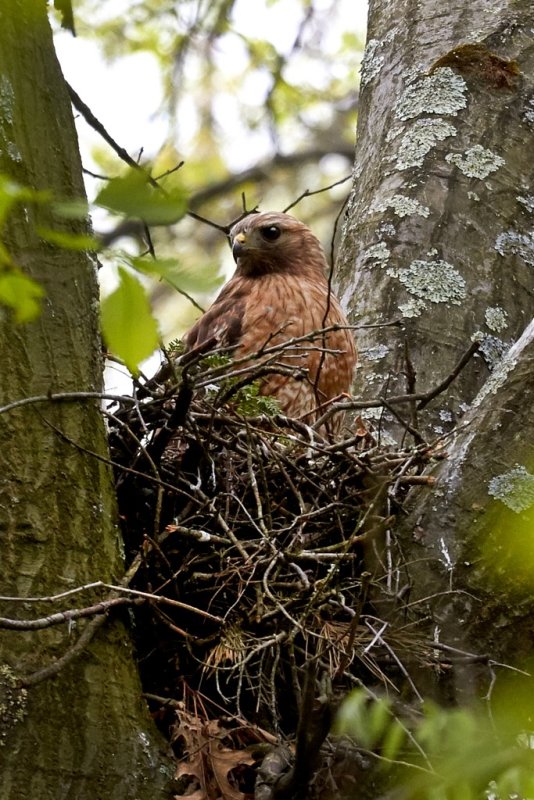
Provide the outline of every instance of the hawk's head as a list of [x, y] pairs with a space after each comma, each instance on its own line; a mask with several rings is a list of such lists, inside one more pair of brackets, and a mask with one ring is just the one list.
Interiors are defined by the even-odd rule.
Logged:
[[279, 272], [287, 272], [292, 274], [318, 272], [323, 275], [327, 266], [324, 252], [320, 243], [307, 226], [290, 215], [279, 212], [252, 213], [234, 226], [230, 233], [232, 252], [237, 265], [237, 272], [243, 275], [253, 276]]

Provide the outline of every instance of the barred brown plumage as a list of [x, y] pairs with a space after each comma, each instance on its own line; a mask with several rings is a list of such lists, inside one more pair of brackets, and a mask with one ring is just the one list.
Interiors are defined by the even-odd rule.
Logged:
[[[251, 213], [232, 228], [230, 238], [237, 267], [234, 275], [224, 287], [212, 305], [185, 336], [186, 348], [193, 349], [211, 340], [213, 347], [229, 347], [234, 360], [251, 355], [251, 360], [266, 348], [287, 344], [276, 356], [275, 367], [282, 364], [283, 372], [272, 372], [261, 379], [261, 394], [276, 397], [284, 414], [312, 424], [323, 414], [328, 403], [350, 390], [356, 358], [356, 350], [351, 332], [339, 302], [332, 292], [327, 277], [327, 262], [322, 246], [307, 226], [287, 213]], [[325, 432], [332, 436], [339, 433], [343, 416], [337, 413], [327, 423]], [[296, 342], [291, 340], [308, 336], [307, 340]], [[294, 367], [294, 374], [288, 374], [287, 367]]]

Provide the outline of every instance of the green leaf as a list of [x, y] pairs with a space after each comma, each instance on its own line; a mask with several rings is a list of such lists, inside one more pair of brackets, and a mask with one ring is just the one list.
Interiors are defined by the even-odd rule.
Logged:
[[172, 340], [167, 344], [166, 348], [167, 354], [174, 356], [178, 356], [182, 355], [185, 351], [185, 344], [182, 339], [177, 338]]
[[163, 259], [156, 259], [149, 257], [133, 257], [124, 255], [128, 262], [132, 267], [143, 274], [153, 275], [164, 279], [172, 286], [180, 290], [188, 292], [209, 292], [218, 287], [224, 278], [216, 273], [216, 268], [209, 265], [203, 265], [201, 269], [193, 270], [183, 265], [176, 259], [169, 258]]
[[367, 747], [369, 736], [366, 714], [366, 707], [368, 702], [368, 698], [365, 692], [359, 689], [354, 689], [347, 697], [341, 705], [337, 713], [334, 729], [336, 734], [341, 735], [348, 735], [357, 739], [360, 744]]
[[387, 730], [382, 743], [382, 753], [384, 757], [392, 760], [396, 758], [403, 744], [406, 735], [404, 730], [398, 720], [394, 719]]
[[7, 250], [4, 244], [0, 240], [0, 264], [14, 266], [13, 260], [11, 256]]
[[29, 322], [38, 317], [41, 311], [40, 299], [44, 296], [44, 290], [37, 282], [17, 270], [11, 270], [0, 273], [0, 302], [12, 309], [14, 313], [15, 321], [19, 323]]
[[110, 180], [98, 194], [95, 203], [113, 212], [129, 217], [139, 218], [151, 225], [168, 225], [176, 222], [183, 217], [187, 209], [187, 195], [183, 190], [175, 188], [168, 192], [159, 191], [148, 184], [148, 175], [141, 170], [131, 169], [126, 175]]
[[72, 199], [70, 200], [57, 200], [52, 203], [52, 209], [57, 215], [66, 219], [86, 219], [89, 213], [89, 209], [87, 201], [83, 199]]
[[13, 205], [19, 202], [30, 202], [41, 203], [48, 202], [51, 198], [51, 193], [48, 191], [40, 191], [22, 186], [4, 174], [0, 174], [0, 227], [4, 223]]
[[263, 414], [267, 416], [273, 416], [281, 411], [279, 403], [272, 397], [260, 395], [260, 389], [259, 382], [256, 381], [240, 389], [235, 396], [235, 407], [237, 412], [242, 415], [248, 417]]
[[367, 724], [369, 741], [373, 747], [381, 738], [389, 724], [391, 719], [390, 708], [390, 704], [385, 698], [379, 698], [367, 707], [367, 712], [368, 720]]
[[59, 231], [43, 227], [37, 227], [37, 232], [41, 238], [50, 243], [58, 246], [64, 249], [75, 250], [100, 250], [100, 243], [95, 238], [85, 234], [75, 234], [63, 231]]
[[102, 331], [108, 348], [123, 361], [133, 374], [137, 374], [139, 363], [152, 354], [158, 345], [159, 339], [157, 324], [151, 312], [148, 297], [142, 284], [125, 269], [119, 268], [120, 283], [117, 289], [102, 301], [101, 308]]

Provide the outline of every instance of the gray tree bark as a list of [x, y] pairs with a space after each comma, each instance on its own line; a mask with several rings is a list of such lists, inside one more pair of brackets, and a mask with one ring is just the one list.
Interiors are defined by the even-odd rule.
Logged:
[[[158, 734], [142, 701], [140, 684], [126, 627], [120, 622], [108, 622], [89, 635], [93, 623], [81, 622], [71, 628], [65, 624], [39, 631], [0, 631], [0, 797], [4, 800], [79, 798], [110, 800], [167, 797], [171, 767]], [[106, 456], [105, 429], [95, 401], [47, 402], [16, 408], [0, 416], [0, 544], [2, 563], [0, 578], [0, 616], [22, 619], [44, 616], [58, 610], [55, 605], [6, 602], [5, 597], [49, 596], [97, 580], [118, 581], [124, 572], [110, 469], [86, 451]], [[4, 307], [0, 316], [0, 345], [2, 368], [0, 407], [23, 398], [58, 392], [101, 390], [102, 372], [98, 326], [98, 292], [94, 259], [85, 253], [69, 252], [44, 242], [36, 232], [39, 225], [80, 233], [87, 230], [85, 223], [65, 223], [53, 217], [49, 204], [19, 204], [4, 225], [2, 240], [12, 260], [45, 289], [42, 315], [30, 324], [16, 324]], [[0, 9], [0, 171], [24, 186], [52, 192], [58, 199], [84, 197], [81, 168], [69, 99], [55, 54], [44, 0], [3, 0]], [[90, 605], [96, 596], [86, 594], [72, 598], [69, 605]]]
[[[534, 424], [534, 322], [531, 323], [476, 398], [472, 409], [465, 417], [450, 447], [450, 456], [435, 470], [436, 486], [432, 492], [415, 493], [408, 506], [410, 512], [402, 526], [406, 547], [404, 552], [412, 586], [407, 613], [423, 622], [430, 639], [457, 649], [456, 664], [447, 681], [432, 682], [441, 698], [461, 702], [487, 692], [496, 676], [492, 663], [524, 667], [532, 656], [534, 625], [532, 590], [534, 583], [534, 454], [532, 443]], [[477, 658], [458, 659], [461, 651]], [[450, 658], [450, 651], [443, 653], [444, 662]]]
[[[527, 0], [478, 0], [452, 3], [370, 0], [368, 41], [363, 65], [354, 184], [337, 268], [342, 296], [353, 323], [398, 322], [395, 326], [368, 329], [358, 333], [361, 363], [356, 383], [356, 395], [375, 397], [429, 390], [447, 376], [474, 339], [481, 342], [481, 350], [452, 384], [417, 418], [412, 404], [395, 406], [429, 440], [458, 426], [456, 436], [447, 442], [448, 457], [435, 472], [436, 487], [417, 491], [408, 500], [400, 531], [403, 576], [407, 575], [411, 594], [391, 599], [392, 620], [417, 621], [420, 636], [464, 652], [443, 651], [448, 674], [411, 661], [409, 649], [402, 654], [422, 694], [459, 702], [486, 691], [493, 678], [492, 663], [521, 664], [532, 649], [532, 550], [529, 545], [534, 497], [532, 438], [533, 424], [532, 318], [534, 314], [534, 163], [531, 156], [534, 143], [534, 10]], [[398, 438], [403, 427], [386, 411], [380, 425]]]
[[[406, 377], [406, 347], [416, 374], [416, 390], [429, 390], [448, 374], [474, 337], [481, 341], [481, 351], [446, 392], [435, 401], [423, 424], [426, 434], [451, 430], [507, 348], [519, 337], [534, 313], [533, 163], [531, 153], [534, 136], [534, 49], [532, 41], [533, 9], [527, 0], [478, 0], [445, 4], [433, 0], [385, 2], [370, 0], [368, 43], [363, 63], [354, 184], [338, 266], [342, 295], [353, 322], [372, 323], [397, 320], [399, 325], [359, 333], [361, 360], [356, 389], [365, 396], [396, 395], [414, 387]], [[383, 428], [393, 418], [386, 413]]]

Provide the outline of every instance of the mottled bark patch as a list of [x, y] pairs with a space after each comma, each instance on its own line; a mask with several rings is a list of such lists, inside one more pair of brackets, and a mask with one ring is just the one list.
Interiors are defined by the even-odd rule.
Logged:
[[453, 49], [436, 61], [429, 70], [430, 75], [436, 70], [446, 67], [453, 68], [466, 77], [475, 79], [493, 89], [513, 91], [517, 88], [518, 81], [521, 74], [518, 64], [515, 60], [506, 60], [492, 52], [482, 43], [460, 45]]

